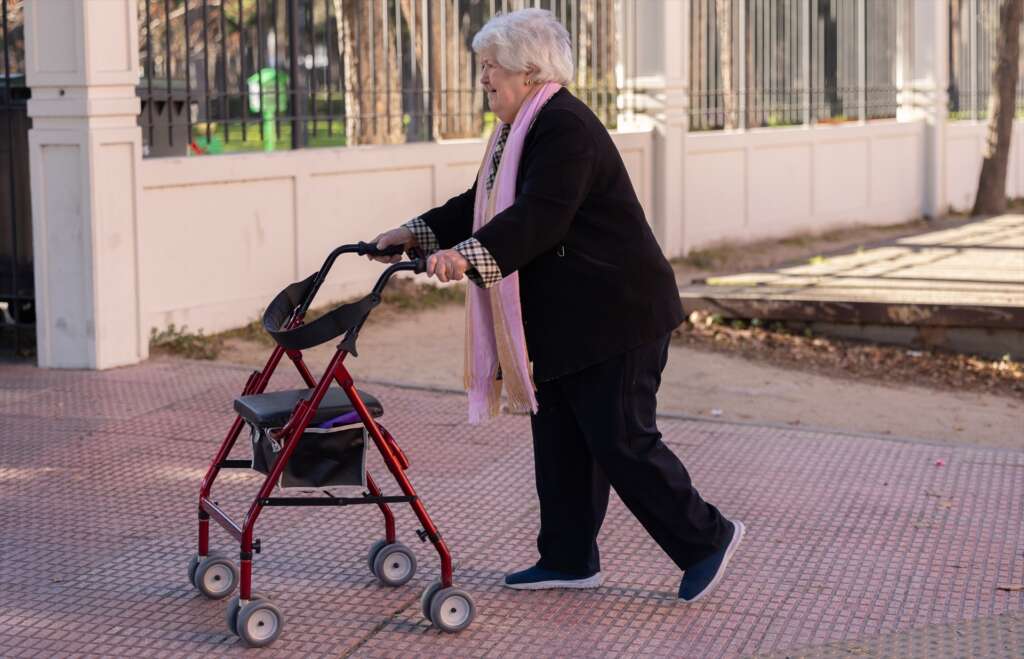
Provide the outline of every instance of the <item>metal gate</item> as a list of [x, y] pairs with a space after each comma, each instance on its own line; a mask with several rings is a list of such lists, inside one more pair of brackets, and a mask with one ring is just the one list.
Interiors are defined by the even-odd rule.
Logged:
[[0, 354], [25, 356], [35, 352], [35, 317], [29, 174], [28, 133], [31, 123], [27, 113], [27, 101], [31, 92], [25, 84], [23, 0], [0, 0], [2, 4], [2, 43], [0, 79]]

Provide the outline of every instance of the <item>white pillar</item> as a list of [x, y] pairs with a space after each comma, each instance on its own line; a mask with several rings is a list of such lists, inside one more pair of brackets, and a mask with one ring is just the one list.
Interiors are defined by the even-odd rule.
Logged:
[[34, 124], [29, 136], [36, 293], [38, 362], [41, 367], [100, 369], [139, 362], [148, 356], [148, 342], [140, 323], [138, 245], [140, 193], [137, 179], [141, 160], [141, 132], [136, 123], [140, 105], [135, 89], [139, 76], [136, 0], [33, 0], [25, 4], [26, 61], [27, 81], [33, 92], [27, 108]]
[[658, 103], [655, 119], [654, 142], [654, 230], [664, 252], [670, 258], [682, 256], [688, 249], [685, 232], [685, 178], [686, 140], [689, 118], [689, 0], [665, 0], [659, 3], [640, 3], [649, 10], [639, 18], [639, 35], [657, 33], [657, 38], [651, 41], [661, 46], [657, 89], [652, 90]]
[[906, 19], [901, 26], [901, 41], [899, 53], [899, 100], [898, 118], [902, 121], [924, 121], [924, 153], [922, 214], [931, 217], [941, 216], [948, 211], [948, 199], [946, 187], [946, 137], [948, 86], [949, 82], [948, 55], [949, 21], [946, 3], [912, 0], [901, 7], [907, 10]]

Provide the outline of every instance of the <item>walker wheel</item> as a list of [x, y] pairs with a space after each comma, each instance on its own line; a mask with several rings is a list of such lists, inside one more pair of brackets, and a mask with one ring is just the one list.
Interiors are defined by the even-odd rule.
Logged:
[[[197, 588], [195, 578], [196, 571], [200, 562], [201, 558], [197, 552], [195, 552], [190, 559], [188, 566], [188, 582], [192, 585]], [[210, 550], [209, 556], [213, 555], [222, 556], [222, 552], [215, 550]]]
[[370, 546], [367, 557], [368, 561], [368, 566], [372, 574], [374, 571], [374, 561], [379, 551], [388, 544], [385, 539], [379, 539]]
[[385, 585], [396, 587], [403, 585], [409, 581], [415, 573], [417, 565], [415, 556], [408, 547], [400, 543], [394, 543], [381, 548], [374, 557], [373, 566], [373, 574]]
[[248, 647], [264, 647], [270, 645], [279, 637], [284, 625], [284, 616], [270, 600], [262, 599], [260, 600], [251, 600], [238, 611], [236, 627], [238, 635]]
[[[237, 595], [229, 601], [225, 614], [225, 620], [229, 629], [233, 635], [238, 635], [237, 622], [239, 612], [241, 608], [241, 604], [240, 595]], [[266, 600], [267, 598], [260, 594], [253, 593], [249, 601]]]
[[199, 556], [197, 551], [192, 556], [189, 562], [188, 567], [188, 582], [194, 586], [195, 586], [195, 575], [199, 562]]
[[439, 589], [431, 596], [430, 613], [429, 618], [434, 625], [444, 632], [453, 633], [461, 631], [469, 626], [475, 617], [476, 612], [474, 603], [468, 593], [453, 587]]
[[212, 553], [206, 557], [200, 560], [195, 572], [194, 583], [197, 589], [207, 597], [213, 599], [222, 599], [231, 593], [235, 588], [239, 579], [239, 570], [232, 560], [224, 556]]
[[427, 621], [432, 623], [430, 612], [431, 601], [435, 593], [443, 587], [443, 583], [439, 578], [430, 583], [423, 591], [420, 598], [421, 611], [424, 617]]

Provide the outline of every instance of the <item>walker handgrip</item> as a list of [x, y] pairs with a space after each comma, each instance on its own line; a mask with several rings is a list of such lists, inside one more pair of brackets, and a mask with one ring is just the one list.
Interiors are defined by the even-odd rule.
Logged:
[[376, 244], [363, 242], [359, 242], [357, 254], [361, 255], [380, 256], [389, 256], [400, 255], [405, 252], [405, 247], [401, 245], [392, 246], [384, 248], [378, 248]]

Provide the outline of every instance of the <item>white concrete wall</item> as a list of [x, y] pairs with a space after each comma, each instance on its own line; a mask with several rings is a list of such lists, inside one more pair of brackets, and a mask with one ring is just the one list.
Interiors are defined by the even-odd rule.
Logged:
[[[950, 121], [946, 127], [946, 138], [947, 142], [945, 184], [947, 188], [948, 200], [951, 209], [958, 211], [970, 211], [974, 203], [978, 185], [987, 130], [987, 124], [983, 122], [961, 121]], [[1012, 198], [1024, 198], [1024, 121], [1016, 120], [1014, 126], [1007, 176], [1007, 197]]]
[[[479, 164], [484, 143], [469, 140], [440, 143], [143, 160], [140, 172], [142, 196], [139, 230], [140, 303], [145, 331], [173, 324], [213, 332], [235, 327], [255, 319], [276, 291], [316, 270], [333, 246], [368, 239], [469, 188]], [[925, 122], [887, 122], [687, 134], [683, 206], [666, 219], [652, 217], [656, 182], [653, 131], [643, 129], [613, 134], [651, 223], [681, 228], [684, 252], [726, 242], [736, 243], [851, 226], [893, 224], [921, 217], [925, 204]], [[979, 123], [951, 122], [947, 127], [946, 195], [955, 211], [973, 204], [986, 126]], [[380, 266], [352, 256], [338, 262], [319, 300], [333, 301], [364, 292], [380, 271]], [[1024, 122], [1017, 122], [1007, 191], [1011, 197], [1024, 197]]]
[[[144, 328], [163, 328], [171, 324], [213, 332], [235, 327], [255, 319], [277, 291], [317, 270], [334, 246], [368, 240], [469, 188], [480, 164], [484, 146], [480, 139], [442, 143], [288, 151], [284, 152], [144, 160], [141, 167], [142, 207], [140, 226], [140, 294]], [[651, 133], [640, 131], [613, 135], [643, 204], [650, 210], [652, 193]], [[381, 266], [350, 255], [337, 262], [318, 300], [325, 302], [365, 292], [381, 270]]]
[[893, 224], [920, 216], [923, 196], [923, 122], [898, 123], [894, 121], [828, 126], [760, 129], [743, 132], [689, 133], [687, 139], [684, 243], [687, 251], [723, 242], [742, 242], [803, 232], [817, 232], [855, 224]]

